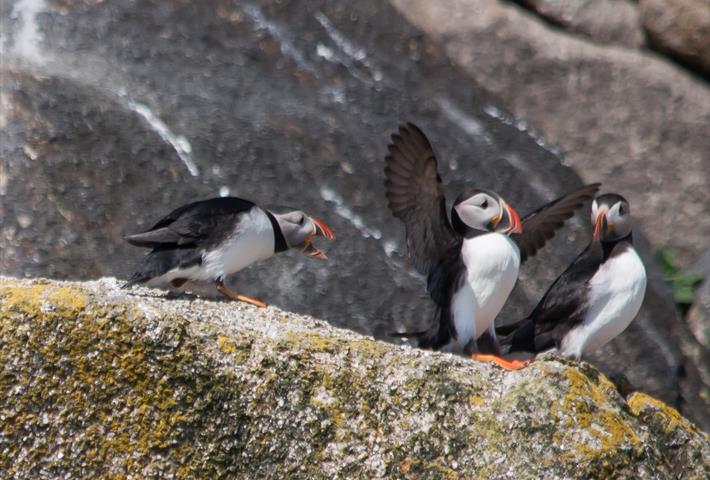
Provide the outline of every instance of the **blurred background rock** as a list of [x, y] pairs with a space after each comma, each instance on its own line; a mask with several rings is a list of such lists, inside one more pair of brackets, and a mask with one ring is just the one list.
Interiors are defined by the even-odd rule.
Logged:
[[[710, 272], [705, 260], [709, 242], [710, 92], [708, 85], [710, 2], [704, 0], [648, 1], [482, 1], [371, 0], [360, 2], [293, 1], [189, 1], [3, 0], [0, 5], [2, 59], [0, 88], [0, 274], [85, 279], [105, 275], [127, 276], [142, 253], [120, 240], [125, 233], [142, 230], [178, 204], [218, 195], [237, 195], [265, 204], [290, 204], [325, 219], [339, 237], [324, 248], [332, 260], [323, 264], [293, 253], [259, 264], [230, 280], [239, 289], [290, 310], [306, 313], [385, 339], [390, 331], [422, 328], [431, 319], [422, 279], [405, 266], [402, 228], [386, 211], [382, 183], [382, 162], [388, 137], [405, 118], [418, 123], [428, 133], [439, 155], [451, 198], [468, 182], [500, 191], [522, 213], [586, 182], [603, 181], [605, 190], [620, 192], [631, 201], [638, 242], [651, 279], [642, 313], [625, 333], [590, 359], [609, 373], [623, 372], [633, 385], [670, 402], [708, 430], [710, 389], [707, 283], [700, 287], [699, 303], [692, 291]], [[500, 318], [503, 323], [523, 316], [589, 239], [589, 212], [584, 212], [522, 271], [521, 280]], [[690, 283], [689, 317], [676, 309], [674, 295]], [[655, 252], [664, 246], [664, 263], [656, 262]]]

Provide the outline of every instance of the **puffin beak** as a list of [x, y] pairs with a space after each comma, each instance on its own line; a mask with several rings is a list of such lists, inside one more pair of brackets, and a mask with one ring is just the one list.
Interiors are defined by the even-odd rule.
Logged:
[[506, 233], [511, 234], [513, 233], [520, 234], [523, 232], [523, 226], [518, 214], [514, 209], [503, 200], [501, 198], [501, 204], [508, 217], [510, 222], [510, 226], [506, 231]]
[[598, 240], [601, 238], [604, 228], [605, 230], [606, 216], [607, 210], [608, 210], [606, 206], [601, 206], [598, 211], [594, 226], [593, 237], [594, 239]]
[[312, 257], [319, 258], [325, 260], [329, 259], [324, 252], [315, 248], [310, 240], [306, 240], [304, 248], [302, 249], [302, 253]]
[[321, 221], [311, 218], [314, 228], [313, 233], [308, 235], [306, 239], [304, 240], [301, 252], [309, 256], [325, 260], [328, 258], [325, 253], [313, 246], [312, 239], [313, 236], [321, 236], [330, 239], [335, 239], [335, 236], [329, 227]]
[[314, 235], [318, 236], [322, 236], [331, 239], [335, 239], [335, 236], [331, 230], [326, 224], [321, 221], [315, 219], [311, 219], [316, 228]]

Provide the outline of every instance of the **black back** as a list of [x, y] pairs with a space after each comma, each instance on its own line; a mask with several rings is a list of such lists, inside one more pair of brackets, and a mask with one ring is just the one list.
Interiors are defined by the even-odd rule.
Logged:
[[133, 245], [152, 248], [163, 248], [191, 246], [196, 247], [209, 247], [220, 243], [230, 235], [239, 221], [239, 217], [253, 208], [255, 204], [247, 200], [235, 197], [220, 197], [207, 200], [195, 202], [179, 207], [161, 219], [147, 231], [139, 234], [127, 236], [126, 240]]
[[247, 200], [234, 197], [221, 197], [195, 202], [179, 207], [161, 219], [146, 232], [128, 236], [125, 240], [134, 245], [153, 249], [145, 258], [125, 286], [146, 282], [165, 273], [174, 268], [185, 268], [201, 264], [203, 250], [218, 245], [234, 233], [239, 224], [240, 217], [253, 208], [255, 204]]
[[525, 352], [538, 353], [554, 347], [559, 348], [564, 337], [567, 333], [581, 323], [590, 307], [589, 300], [590, 280], [608, 259], [621, 253], [627, 248], [631, 247], [631, 234], [623, 239], [613, 242], [602, 242], [594, 239], [588, 246], [553, 283], [528, 317], [516, 323], [497, 328], [496, 332], [500, 335], [507, 335], [500, 343], [510, 345], [509, 353], [524, 351]]

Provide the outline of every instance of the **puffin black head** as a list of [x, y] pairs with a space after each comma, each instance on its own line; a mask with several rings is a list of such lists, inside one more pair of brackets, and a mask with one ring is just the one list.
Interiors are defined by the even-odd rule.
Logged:
[[617, 241], [626, 237], [631, 233], [631, 220], [629, 204], [625, 198], [620, 195], [612, 193], [609, 193], [596, 197], [592, 204], [592, 214], [591, 219], [594, 226], [593, 235], [595, 239], [607, 242]]
[[469, 188], [458, 196], [453, 205], [451, 214], [453, 227], [460, 235], [468, 237], [480, 232], [522, 233], [522, 223], [516, 211], [505, 202], [499, 195], [491, 191]]
[[286, 248], [298, 248], [307, 255], [327, 260], [327, 256], [321, 251], [315, 248], [312, 243], [313, 236], [321, 236], [331, 239], [335, 238], [334, 234], [326, 224], [307, 215], [303, 212], [298, 210], [288, 212], [279, 214], [272, 213], [278, 225], [280, 232], [275, 233], [282, 236]]

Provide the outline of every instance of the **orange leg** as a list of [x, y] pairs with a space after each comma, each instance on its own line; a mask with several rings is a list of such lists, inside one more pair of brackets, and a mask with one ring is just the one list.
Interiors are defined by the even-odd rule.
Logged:
[[509, 370], [516, 370], [521, 369], [528, 365], [532, 360], [508, 360], [503, 358], [499, 356], [487, 354], [472, 354], [471, 357], [473, 360], [482, 361], [486, 361], [495, 363], [504, 369]]
[[261, 300], [254, 297], [249, 296], [241, 294], [227, 287], [221, 281], [217, 281], [216, 286], [217, 290], [222, 294], [234, 300], [239, 301], [245, 302], [256, 306], [262, 308], [266, 307], [268, 305]]

